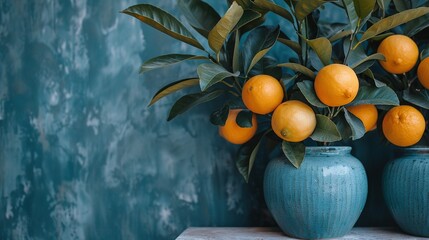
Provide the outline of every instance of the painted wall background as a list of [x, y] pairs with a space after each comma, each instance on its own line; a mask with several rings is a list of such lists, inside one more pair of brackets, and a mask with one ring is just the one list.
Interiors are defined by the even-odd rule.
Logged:
[[[0, 239], [174, 239], [188, 226], [264, 226], [273, 224], [263, 202], [261, 184], [266, 155], [262, 154], [254, 171], [250, 184], [245, 184], [235, 167], [234, 154], [237, 148], [218, 138], [217, 129], [208, 122], [210, 106], [200, 107], [170, 122], [165, 121], [171, 104], [180, 95], [173, 95], [148, 109], [147, 104], [158, 88], [179, 77], [197, 76], [192, 62], [169, 68], [165, 71], [153, 71], [141, 77], [137, 72], [142, 61], [161, 53], [182, 53], [191, 48], [179, 43], [118, 12], [139, 1], [133, 0], [116, 1], [112, 0], [43, 0], [27, 1], [1, 0], [0, 6]], [[375, 226], [392, 224], [380, 197], [379, 179], [384, 162], [393, 157], [378, 150], [379, 140], [371, 136], [372, 144], [355, 143], [357, 156], [362, 159], [370, 175], [370, 194], [367, 206], [358, 224]], [[176, 2], [169, 0], [145, 1], [166, 9], [184, 20], [175, 7]], [[220, 13], [226, 9], [224, 1], [209, 1]], [[282, 56], [282, 51], [275, 51], [273, 55]]]

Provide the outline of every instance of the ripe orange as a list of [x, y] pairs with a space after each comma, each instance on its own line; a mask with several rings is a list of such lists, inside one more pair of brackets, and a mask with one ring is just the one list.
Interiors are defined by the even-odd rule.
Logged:
[[246, 107], [250, 110], [255, 113], [262, 114], [266, 114], [272, 112], [282, 101], [284, 97], [284, 91], [282, 86], [278, 80], [268, 75], [258, 75], [249, 79], [244, 85], [242, 91], [242, 99]]
[[329, 106], [334, 107], [345, 105], [353, 101], [356, 96], [358, 92], [359, 86], [359, 81], [355, 72], [349, 67], [345, 65], [341, 64], [331, 64], [322, 68], [317, 75], [314, 83], [314, 87], [316, 94], [320, 101]]
[[360, 105], [352, 106], [345, 108], [362, 121], [363, 124], [366, 132], [370, 131], [376, 128], [377, 121], [378, 117], [378, 112], [375, 106], [371, 104], [364, 104]]
[[384, 39], [379, 46], [377, 52], [381, 53], [385, 56], [386, 60], [384, 61], [379, 61], [382, 67], [388, 72], [396, 74], [401, 74], [410, 71], [414, 66], [418, 60], [419, 52], [418, 48], [415, 42], [410, 38], [404, 35], [396, 34], [398, 35], [392, 35]]
[[289, 100], [279, 105], [275, 110], [272, 116], [271, 125], [273, 130], [276, 134], [278, 136], [284, 140], [291, 142], [299, 142], [304, 140], [312, 134], [316, 126], [316, 117], [313, 109], [304, 103], [300, 101], [296, 100]]
[[422, 137], [426, 127], [425, 120], [422, 114], [418, 110], [413, 107], [405, 105], [395, 107], [388, 111], [384, 118], [382, 123], [382, 127], [383, 133], [388, 140], [393, 144], [398, 146], [405, 147], [413, 145], [417, 143]]
[[256, 116], [257, 115], [253, 114], [252, 119], [252, 127], [248, 128], [244, 128], [239, 126], [236, 122], [236, 118], [238, 114], [243, 109], [231, 109], [229, 112], [227, 119], [224, 126], [220, 126], [219, 129], [219, 134], [223, 137], [228, 141], [234, 144], [242, 144], [250, 140], [255, 134], [257, 129], [257, 125]]
[[429, 56], [422, 61], [420, 63], [417, 70], [417, 75], [420, 82], [426, 89], [429, 89]]

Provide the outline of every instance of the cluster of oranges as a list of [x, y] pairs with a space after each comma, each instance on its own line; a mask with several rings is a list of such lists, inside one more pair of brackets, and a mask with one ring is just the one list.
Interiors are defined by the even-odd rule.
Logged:
[[[310, 136], [316, 127], [316, 115], [312, 108], [299, 100], [290, 100], [283, 102], [284, 96], [284, 89], [278, 80], [268, 75], [258, 75], [249, 79], [244, 85], [242, 91], [242, 99], [245, 106], [253, 113], [251, 128], [241, 128], [236, 122], [236, 117], [241, 110], [230, 110], [226, 123], [220, 127], [220, 135], [233, 144], [242, 144], [250, 140], [256, 132], [257, 128], [256, 114], [267, 114], [272, 113], [271, 124], [274, 133], [282, 139], [291, 142], [301, 142]], [[331, 64], [322, 68], [318, 73], [314, 81], [314, 91], [321, 102], [330, 107], [341, 107], [352, 102], [357, 95], [359, 88], [359, 80], [354, 70], [344, 64]], [[424, 117], [418, 110], [411, 106], [404, 105], [395, 107], [388, 111], [383, 120], [382, 125], [383, 133], [390, 142], [399, 146], [409, 146], [418, 142], [423, 135], [426, 126]], [[412, 39], [402, 35], [392, 35], [383, 40], [378, 48], [378, 52], [383, 54], [387, 60], [380, 62], [381, 66], [390, 73], [401, 74], [410, 71], [417, 62], [419, 53], [418, 48]], [[349, 106], [345, 108], [362, 121], [367, 132], [376, 128], [378, 117], [378, 112], [375, 106], [371, 104], [363, 104], [361, 105]], [[419, 63], [418, 72], [418, 79], [424, 87], [429, 89], [429, 57]]]

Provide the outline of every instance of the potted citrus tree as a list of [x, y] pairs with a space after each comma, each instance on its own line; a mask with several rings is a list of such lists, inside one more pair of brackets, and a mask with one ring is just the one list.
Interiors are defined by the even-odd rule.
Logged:
[[[178, 4], [192, 29], [186, 27], [172, 15], [155, 6], [143, 3], [127, 8], [122, 12], [134, 17], [166, 34], [199, 50], [201, 54], [176, 53], [159, 56], [148, 60], [142, 64], [140, 71], [144, 72], [189, 60], [199, 60], [195, 76], [175, 81], [160, 89], [151, 100], [150, 105], [172, 93], [191, 86], [199, 85], [199, 91], [182, 96], [173, 104], [168, 117], [168, 121], [197, 105], [217, 99], [218, 109], [211, 114], [210, 121], [219, 128], [219, 134], [232, 144], [241, 144], [237, 156], [237, 167], [247, 182], [262, 141], [269, 140], [278, 143], [284, 154], [284, 158], [271, 160], [265, 173], [264, 191], [267, 204], [276, 221], [286, 234], [302, 238], [322, 238], [343, 236], [351, 229], [362, 211], [366, 199], [367, 185], [366, 175], [361, 163], [350, 154], [350, 147], [343, 146], [342, 140], [359, 139], [367, 132], [376, 129], [379, 111], [401, 104], [398, 95], [386, 79], [379, 77], [378, 61], [389, 62], [389, 55], [376, 49], [381, 40], [391, 35], [391, 30], [399, 26], [419, 19], [429, 13], [429, 7], [417, 7], [428, 2], [423, 0], [403, 11], [393, 11], [397, 4], [389, 1], [366, 0], [319, 1], [309, 0], [276, 2], [265, 0], [245, 0], [227, 1], [230, 8], [221, 16], [207, 3], [200, 0], [179, 0]], [[281, 62], [268, 54], [275, 44], [282, 44], [289, 58]], [[264, 23], [268, 12], [278, 15], [279, 22], [272, 26]], [[415, 35], [427, 25], [423, 24], [410, 26]], [[341, 17], [332, 18], [334, 13]], [[204, 44], [197, 39], [204, 39]], [[203, 37], [196, 38], [197, 33]]]

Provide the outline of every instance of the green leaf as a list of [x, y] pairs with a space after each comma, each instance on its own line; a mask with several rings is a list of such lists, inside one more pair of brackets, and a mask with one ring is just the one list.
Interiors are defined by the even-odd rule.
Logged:
[[429, 15], [426, 15], [411, 21], [405, 24], [404, 29], [404, 35], [411, 37], [415, 35], [423, 30], [428, 28], [429, 26]]
[[304, 159], [305, 153], [305, 146], [304, 144], [300, 142], [296, 143], [284, 141], [282, 143], [282, 150], [284, 154], [286, 157], [295, 168], [299, 168], [301, 165]]
[[377, 22], [365, 31], [357, 45], [355, 47], [361, 43], [379, 34], [389, 30], [412, 20], [420, 17], [429, 13], [429, 7], [419, 7], [419, 8], [407, 10], [393, 15], [385, 18]]
[[345, 10], [349, 20], [350, 26], [350, 30], [354, 32], [356, 29], [359, 17], [358, 16], [355, 9], [354, 0], [342, 0]]
[[322, 4], [326, 2], [325, 0], [302, 0], [298, 1], [295, 7], [295, 15], [298, 21], [300, 22], [306, 18], [306, 16], [313, 12], [315, 9], [319, 8]]
[[284, 63], [276, 65], [279, 67], [284, 67], [288, 68], [297, 72], [299, 72], [311, 78], [312, 79], [314, 79], [316, 76], [313, 71], [306, 67], [300, 64], [294, 63]]
[[363, 19], [367, 16], [373, 11], [376, 1], [377, 0], [353, 0], [355, 10], [359, 18]]
[[243, 8], [234, 1], [223, 17], [221, 19], [209, 33], [208, 37], [209, 45], [214, 52], [218, 54], [230, 32], [232, 31], [241, 18], [244, 12]]
[[252, 120], [253, 114], [251, 111], [247, 110], [243, 110], [239, 112], [236, 118], [236, 121], [237, 125], [243, 128], [248, 128], [252, 127]]
[[204, 91], [213, 85], [219, 82], [228, 77], [235, 77], [239, 76], [239, 72], [235, 73], [231, 73], [229, 72], [221, 66], [217, 64], [213, 63], [205, 63], [198, 66], [197, 71], [198, 75], [200, 79], [200, 87], [202, 91]]
[[143, 73], [154, 69], [161, 68], [168, 66], [188, 60], [204, 59], [208, 59], [208, 58], [204, 56], [200, 56], [185, 54], [168, 54], [166, 55], [158, 56], [148, 60], [142, 64], [141, 68], [140, 69], [140, 73]]
[[252, 0], [255, 5], [260, 8], [265, 10], [270, 11], [284, 18], [293, 23], [294, 21], [292, 16], [287, 10], [280, 6], [270, 1], [264, 0]]
[[320, 102], [320, 101], [315, 93], [314, 89], [314, 85], [312, 81], [306, 80], [296, 83], [301, 92], [309, 103], [314, 106], [321, 108], [325, 108], [328, 106]]
[[262, 15], [261, 13], [251, 10], [244, 10], [244, 12], [238, 23], [236, 25], [232, 31], [234, 31], [241, 28], [247, 24], [248, 24], [253, 21], [260, 18]]
[[347, 111], [348, 110], [344, 108], [344, 115], [346, 120], [350, 127], [352, 132], [352, 137], [351, 135], [352, 140], [356, 140], [364, 136], [365, 132], [365, 128], [361, 120], [352, 114]]
[[409, 0], [393, 0], [395, 7], [398, 12], [401, 12], [411, 8], [411, 4]]
[[217, 23], [221, 18], [217, 12], [208, 4], [201, 0], [178, 0], [178, 4], [181, 10], [187, 19], [190, 25], [196, 29], [200, 34], [207, 38], [210, 31]]
[[324, 37], [321, 37], [316, 39], [310, 40], [306, 40], [306, 41], [309, 45], [316, 53], [322, 62], [325, 66], [329, 64], [330, 64], [331, 57], [332, 51], [332, 47], [331, 43], [328, 39]]
[[383, 14], [382, 15], [383, 19], [385, 14], [385, 13], [388, 8], [389, 8], [389, 3], [390, 5], [391, 0], [377, 0], [377, 3], [381, 10]]
[[242, 175], [246, 182], [248, 182], [250, 175], [252, 169], [263, 138], [267, 132], [263, 133], [260, 133], [256, 135], [248, 142], [244, 144], [239, 148], [238, 153], [236, 165], [241, 175]]
[[220, 126], [224, 126], [228, 116], [229, 112], [229, 107], [227, 104], [222, 107], [222, 108], [215, 111], [210, 115], [210, 122], [214, 125]]
[[261, 26], [252, 30], [249, 34], [246, 39], [243, 43], [244, 48], [242, 54], [242, 59], [244, 62], [243, 71], [247, 76], [250, 71], [253, 67], [273, 46], [276, 42], [278, 36], [280, 32], [280, 26], [275, 27], [269, 26]]
[[296, 42], [285, 38], [279, 37], [277, 40], [285, 45], [289, 47], [293, 50], [298, 54], [301, 54], [301, 46]]
[[429, 109], [429, 93], [428, 91], [424, 89], [418, 90], [413, 90], [407, 89], [403, 91], [403, 99], [408, 102], [423, 108], [425, 109]]
[[377, 88], [378, 87], [363, 86], [361, 88], [360, 86], [358, 93], [356, 97], [351, 104], [348, 104], [351, 106], [364, 104], [385, 105], [391, 105], [395, 106], [399, 105], [399, 100], [396, 94], [391, 88], [386, 86]]
[[167, 85], [160, 89], [154, 96], [150, 102], [149, 107], [162, 98], [175, 92], [184, 88], [191, 87], [199, 84], [199, 79], [197, 78], [188, 78], [186, 79], [180, 80]]
[[336, 34], [330, 37], [329, 40], [331, 43], [343, 38], [352, 34], [352, 30], [345, 30], [340, 32], [339, 32]]
[[379, 53], [375, 53], [375, 54], [370, 55], [356, 63], [355, 63], [350, 67], [355, 70], [356, 74], [359, 74], [363, 72], [368, 69], [374, 64], [376, 60], [380, 60], [385, 61], [385, 57], [383, 54]]
[[374, 81], [374, 85], [378, 88], [382, 87], [387, 86], [385, 83], [376, 79], [373, 73], [370, 69], [368, 69], [363, 72], [364, 75], [370, 78]]
[[154, 28], [176, 39], [191, 45], [202, 50], [205, 50], [202, 46], [184, 26], [174, 17], [168, 13], [161, 9], [156, 7], [149, 4], [140, 4], [129, 7], [121, 12], [134, 17]]
[[316, 114], [316, 118], [317, 122], [316, 127], [314, 131], [310, 137], [312, 139], [315, 141], [322, 142], [333, 142], [341, 140], [341, 135], [336, 126], [335, 123], [326, 116], [320, 114]]
[[185, 112], [193, 107], [206, 102], [213, 100], [218, 97], [224, 94], [224, 90], [215, 90], [217, 91], [207, 92], [202, 92], [186, 95], [180, 98], [172, 107], [169, 114], [167, 121], [171, 120], [177, 116]]

